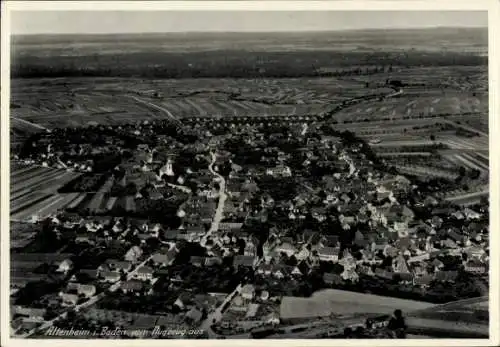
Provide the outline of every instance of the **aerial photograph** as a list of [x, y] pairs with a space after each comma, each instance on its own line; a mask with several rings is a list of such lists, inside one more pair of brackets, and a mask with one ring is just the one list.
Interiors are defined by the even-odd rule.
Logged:
[[11, 13], [10, 62], [10, 335], [11, 339], [489, 339], [489, 184], [488, 11], [97, 11], [16, 11]]

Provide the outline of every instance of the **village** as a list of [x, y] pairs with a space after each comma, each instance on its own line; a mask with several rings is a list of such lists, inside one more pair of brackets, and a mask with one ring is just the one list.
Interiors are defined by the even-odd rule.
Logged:
[[178, 128], [167, 122], [144, 121], [115, 127], [91, 126], [78, 132], [60, 128], [37, 137], [12, 159], [25, 173], [32, 168], [56, 169], [75, 174], [75, 178], [52, 191], [61, 203], [40, 213], [32, 208], [14, 223], [37, 231], [11, 250], [11, 275], [12, 329], [18, 336], [32, 336], [50, 328], [79, 327], [87, 329], [152, 329], [156, 327], [204, 331], [184, 338], [248, 336], [257, 329], [313, 324], [326, 317], [371, 313], [369, 309], [344, 307], [334, 304], [313, 305], [301, 302], [307, 297], [314, 304], [314, 292], [332, 289], [434, 303], [441, 303], [485, 295], [488, 291], [488, 203], [462, 206], [444, 200], [432, 191], [432, 184], [398, 172], [374, 155], [369, 145], [348, 131], [340, 132], [326, 123], [301, 124], [292, 122], [219, 124]]

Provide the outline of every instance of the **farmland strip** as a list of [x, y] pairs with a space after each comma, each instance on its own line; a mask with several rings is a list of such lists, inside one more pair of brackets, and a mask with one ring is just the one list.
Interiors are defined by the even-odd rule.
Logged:
[[[30, 188], [34, 188], [41, 184], [45, 183], [50, 180], [56, 180], [61, 179], [65, 175], [69, 173], [62, 171], [55, 172], [49, 173], [48, 174], [39, 176], [31, 179], [26, 182], [21, 186], [12, 191], [14, 192], [14, 193], [24, 189]], [[53, 184], [53, 181], [49, 183]]]
[[69, 209], [73, 209], [77, 207], [78, 207], [79, 204], [85, 199], [87, 194], [85, 193], [80, 193], [76, 198], [76, 199], [71, 202], [67, 207]]
[[117, 197], [111, 197], [108, 201], [106, 205], [106, 209], [108, 210], [112, 210], [112, 209], [115, 204], [117, 200]]
[[31, 167], [31, 171], [28, 170], [23, 172], [22, 174], [16, 175], [13, 178], [11, 174], [11, 179], [10, 184], [12, 185], [31, 177], [50, 170], [42, 167]]
[[17, 214], [18, 212], [25, 211], [31, 207], [37, 204], [42, 201], [43, 201], [52, 196], [52, 194], [44, 194], [44, 195], [36, 199], [28, 201], [28, 202], [20, 206], [16, 206], [16, 207], [10, 210], [10, 215], [13, 216], [13, 214]]

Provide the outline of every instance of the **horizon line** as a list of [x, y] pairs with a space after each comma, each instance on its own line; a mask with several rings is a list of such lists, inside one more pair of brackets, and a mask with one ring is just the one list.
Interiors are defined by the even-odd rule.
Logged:
[[63, 36], [66, 35], [130, 35], [165, 34], [275, 34], [298, 33], [333, 33], [346, 32], [375, 31], [407, 30], [420, 30], [443, 29], [488, 29], [488, 25], [484, 25], [482, 26], [432, 26], [412, 27], [372, 28], [368, 27], [364, 28], [342, 29], [316, 30], [290, 30], [282, 31], [278, 30], [272, 31], [224, 31], [220, 30], [196, 31], [156, 31], [134, 32], [87, 32], [89, 33], [75, 32], [59, 33], [53, 32], [31, 33], [10, 33], [11, 36], [32, 36], [55, 35]]

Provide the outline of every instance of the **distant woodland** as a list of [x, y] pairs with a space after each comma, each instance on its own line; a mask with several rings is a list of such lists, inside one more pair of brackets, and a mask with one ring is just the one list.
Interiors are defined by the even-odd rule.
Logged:
[[287, 52], [213, 51], [177, 53], [163, 52], [144, 52], [109, 54], [93, 54], [82, 49], [82, 53], [69, 56], [57, 55], [56, 51], [42, 56], [31, 50], [21, 55], [14, 54], [12, 58], [11, 73], [12, 78], [82, 77], [132, 77], [155, 78], [242, 78], [317, 77], [321, 76], [328, 77], [374, 74], [381, 72], [390, 72], [392, 68], [401, 67], [478, 66], [487, 64], [487, 57], [458, 52], [427, 52], [413, 51], [402, 53], [373, 52], [299, 51]]

